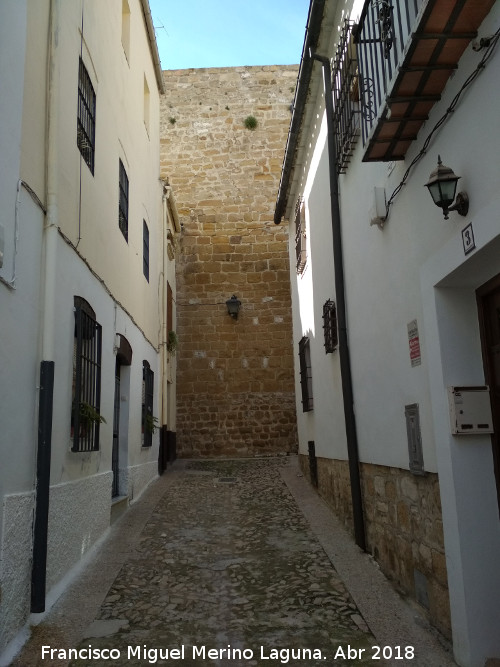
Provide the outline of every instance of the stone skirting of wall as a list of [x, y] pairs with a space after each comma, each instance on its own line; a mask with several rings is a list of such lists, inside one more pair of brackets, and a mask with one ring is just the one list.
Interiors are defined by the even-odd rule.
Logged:
[[0, 550], [0, 656], [29, 616], [30, 610], [29, 606], [32, 564], [32, 539], [35, 496], [33, 492], [4, 495], [1, 519], [3, 523], [2, 543]]
[[294, 426], [295, 414], [295, 399], [288, 393], [277, 392], [268, 394], [250, 393], [233, 394], [224, 401], [214, 415], [214, 395], [199, 393], [191, 396], [179, 406], [177, 415], [178, 441], [181, 445], [178, 455], [185, 458], [205, 457], [214, 455], [239, 457], [280, 454], [296, 452], [296, 442]]
[[[376, 559], [385, 575], [392, 580], [400, 591], [416, 600], [427, 610], [430, 620], [446, 638], [451, 638], [451, 626], [447, 577], [438, 474], [428, 473], [424, 476], [415, 476], [406, 470], [362, 463], [361, 474], [367, 550]], [[353, 532], [352, 509], [348, 462], [321, 458], [317, 458], [318, 482], [318, 492], [328, 503], [345, 526]], [[311, 480], [308, 456], [300, 455], [300, 461], [303, 472]]]

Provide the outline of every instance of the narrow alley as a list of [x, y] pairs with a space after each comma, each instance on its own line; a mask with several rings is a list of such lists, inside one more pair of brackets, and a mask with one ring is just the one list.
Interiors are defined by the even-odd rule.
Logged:
[[11, 663], [16, 667], [52, 666], [177, 664], [184, 665], [345, 665], [411, 665], [443, 667], [455, 664], [423, 618], [394, 592], [371, 558], [361, 552], [301, 474], [295, 456], [246, 460], [177, 461], [114, 525], [84, 571], [34, 630], [22, 653]]

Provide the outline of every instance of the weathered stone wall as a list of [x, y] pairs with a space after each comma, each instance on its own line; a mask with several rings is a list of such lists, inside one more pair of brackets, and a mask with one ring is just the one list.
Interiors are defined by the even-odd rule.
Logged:
[[[406, 470], [361, 463], [361, 477], [367, 549], [375, 558], [383, 571], [397, 586], [401, 591], [417, 600], [428, 612], [430, 620], [447, 638], [451, 637], [451, 626], [447, 577], [438, 475], [429, 473], [424, 476], [415, 476]], [[352, 509], [348, 461], [317, 458], [318, 493], [330, 504], [341, 521], [353, 532]], [[301, 468], [310, 479], [308, 456], [300, 456]]]
[[[161, 104], [161, 173], [171, 180], [183, 229], [177, 256], [177, 331], [179, 339], [177, 375], [177, 444], [179, 456], [246, 456], [296, 451], [296, 431], [287, 227], [274, 225], [273, 216], [297, 75], [297, 66], [270, 66], [164, 71], [166, 93]], [[234, 293], [243, 303], [237, 320], [230, 318], [225, 303]], [[244, 119], [254, 115], [258, 126], [253, 130], [245, 128]]]

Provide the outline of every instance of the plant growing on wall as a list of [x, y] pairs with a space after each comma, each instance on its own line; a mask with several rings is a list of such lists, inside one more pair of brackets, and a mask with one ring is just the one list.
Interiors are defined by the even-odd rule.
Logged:
[[167, 343], [167, 350], [172, 353], [175, 353], [178, 347], [178, 338], [176, 332], [172, 330], [168, 332]]
[[250, 130], [254, 130], [257, 127], [258, 123], [257, 119], [252, 115], [250, 115], [245, 118], [244, 123], [245, 127]]

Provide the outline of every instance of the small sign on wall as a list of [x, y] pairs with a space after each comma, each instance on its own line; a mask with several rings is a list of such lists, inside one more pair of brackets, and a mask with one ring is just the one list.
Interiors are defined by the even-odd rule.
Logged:
[[475, 249], [475, 243], [473, 230], [472, 223], [469, 223], [462, 231], [462, 235], [464, 254], [466, 255]]
[[420, 346], [418, 328], [417, 321], [416, 319], [407, 324], [408, 331], [409, 349], [411, 366], [413, 367], [417, 366], [421, 364], [421, 351]]

